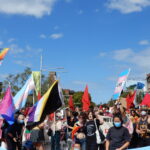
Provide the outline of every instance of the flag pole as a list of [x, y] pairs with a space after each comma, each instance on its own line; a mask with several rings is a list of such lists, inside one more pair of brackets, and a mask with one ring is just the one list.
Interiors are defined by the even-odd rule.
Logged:
[[41, 53], [40, 62], [40, 94], [41, 96], [41, 92], [42, 80], [42, 71], [43, 61], [43, 57]]

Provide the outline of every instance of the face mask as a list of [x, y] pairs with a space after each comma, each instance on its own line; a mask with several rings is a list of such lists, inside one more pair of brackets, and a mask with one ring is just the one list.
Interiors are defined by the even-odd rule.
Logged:
[[121, 127], [121, 122], [114, 122], [114, 126], [118, 128]]
[[74, 150], [81, 150], [78, 148], [74, 148]]
[[147, 114], [146, 111], [142, 111], [141, 114], [143, 116], [145, 116]]
[[23, 124], [24, 122], [24, 120], [18, 120], [18, 123]]

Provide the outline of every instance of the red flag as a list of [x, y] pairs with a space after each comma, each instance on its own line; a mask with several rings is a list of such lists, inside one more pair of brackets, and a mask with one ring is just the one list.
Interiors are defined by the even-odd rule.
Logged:
[[74, 111], [75, 108], [74, 107], [73, 99], [71, 95], [69, 98], [69, 103], [68, 101], [69, 107], [72, 111]]
[[126, 99], [127, 103], [127, 109], [131, 109], [129, 108], [134, 105], [135, 95], [136, 97], [136, 91], [133, 92], [135, 93], [130, 93], [128, 94]]
[[38, 100], [42, 99], [41, 98], [41, 94], [42, 93], [38, 92]]
[[147, 93], [144, 98], [141, 104], [142, 105], [146, 105], [150, 107], [150, 94]]
[[84, 93], [82, 97], [82, 99], [83, 109], [82, 107], [83, 111], [88, 111], [89, 109], [90, 104], [90, 100], [88, 92], [88, 86], [86, 86]]

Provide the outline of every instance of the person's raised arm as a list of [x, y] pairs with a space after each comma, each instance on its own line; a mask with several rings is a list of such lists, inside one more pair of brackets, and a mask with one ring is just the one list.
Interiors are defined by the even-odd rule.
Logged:
[[109, 140], [106, 140], [106, 148], [104, 149], [109, 150], [109, 146], [110, 144]]

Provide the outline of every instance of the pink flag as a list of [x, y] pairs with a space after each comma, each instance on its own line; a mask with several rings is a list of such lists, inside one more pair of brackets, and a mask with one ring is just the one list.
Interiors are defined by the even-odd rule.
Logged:
[[11, 88], [9, 86], [8, 89], [6, 91], [5, 95], [0, 104], [0, 113], [3, 118], [7, 120], [5, 121], [9, 121], [7, 122], [11, 124], [13, 123], [13, 116], [15, 108], [14, 107], [13, 100], [11, 92]]

